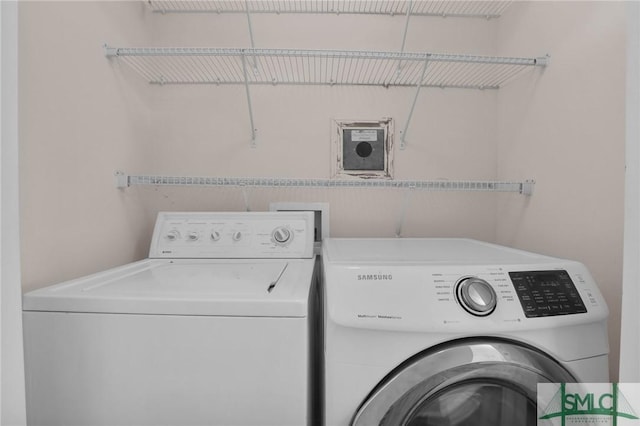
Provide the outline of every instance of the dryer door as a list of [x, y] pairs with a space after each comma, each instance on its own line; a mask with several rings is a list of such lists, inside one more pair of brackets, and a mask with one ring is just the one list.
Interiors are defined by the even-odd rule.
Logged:
[[537, 350], [511, 342], [487, 339], [461, 341], [442, 346], [406, 363], [385, 379], [370, 395], [357, 412], [352, 424], [356, 426], [388, 425], [419, 426], [535, 426], [537, 383], [575, 382], [574, 377], [552, 358]]

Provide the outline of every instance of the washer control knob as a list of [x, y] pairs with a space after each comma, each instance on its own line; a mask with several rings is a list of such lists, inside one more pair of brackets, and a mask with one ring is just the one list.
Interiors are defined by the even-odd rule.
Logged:
[[287, 227], [283, 226], [276, 228], [272, 233], [273, 240], [278, 244], [282, 245], [286, 244], [291, 241], [292, 236], [291, 232]]
[[495, 292], [491, 285], [485, 280], [475, 277], [467, 277], [460, 280], [456, 287], [456, 297], [464, 309], [471, 314], [478, 316], [488, 316], [495, 310], [497, 303], [497, 297]]
[[180, 237], [180, 232], [176, 230], [170, 230], [165, 236], [165, 238], [170, 241], [174, 241], [179, 239]]
[[221, 236], [220, 232], [216, 230], [213, 230], [211, 233], [211, 239], [215, 242], [220, 240]]
[[187, 237], [189, 241], [195, 241], [199, 239], [199, 235], [198, 232], [194, 231], [193, 231], [189, 233]]
[[240, 241], [242, 238], [242, 232], [240, 231], [234, 231], [232, 235], [232, 239], [235, 241]]

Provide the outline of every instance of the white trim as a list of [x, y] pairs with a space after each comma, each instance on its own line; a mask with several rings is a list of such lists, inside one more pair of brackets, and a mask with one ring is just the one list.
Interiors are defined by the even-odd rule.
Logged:
[[626, 154], [624, 248], [624, 258], [622, 304], [620, 361], [619, 382], [640, 382], [640, 316], [639, 312], [640, 300], [640, 153], [640, 142], [640, 90], [640, 2], [627, 2], [627, 82], [626, 111]]
[[18, 6], [17, 1], [2, 0], [0, 4], [0, 36], [1, 41], [0, 54], [1, 59], [0, 74], [0, 127], [1, 131], [0, 162], [0, 304], [1, 325], [0, 338], [1, 342], [0, 369], [1, 382], [0, 397], [0, 425], [26, 425], [24, 370], [22, 336], [22, 320], [20, 268], [18, 170]]

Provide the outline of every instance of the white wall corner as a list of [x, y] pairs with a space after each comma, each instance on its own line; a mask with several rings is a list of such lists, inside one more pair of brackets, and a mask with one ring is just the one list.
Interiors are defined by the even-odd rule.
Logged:
[[26, 425], [25, 392], [22, 335], [22, 323], [20, 265], [18, 188], [18, 6], [17, 1], [0, 1], [0, 57], [0, 96], [1, 100], [0, 113], [1, 142], [0, 149], [0, 299], [1, 329], [0, 334], [1, 350], [0, 376], [1, 380], [0, 397], [0, 424], [13, 426]]
[[626, 110], [626, 157], [625, 195], [624, 252], [621, 334], [619, 382], [640, 382], [640, 317], [637, 309], [640, 304], [640, 173], [640, 105], [640, 2], [627, 2], [627, 47]]

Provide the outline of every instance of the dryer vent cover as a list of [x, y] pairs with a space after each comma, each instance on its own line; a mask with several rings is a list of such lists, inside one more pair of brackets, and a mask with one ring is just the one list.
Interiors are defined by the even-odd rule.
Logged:
[[348, 176], [366, 178], [392, 178], [393, 122], [391, 118], [384, 118], [380, 120], [333, 120], [334, 154], [334, 177], [343, 177]]

